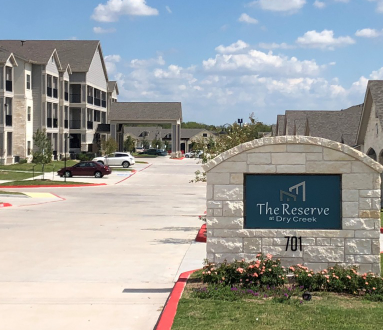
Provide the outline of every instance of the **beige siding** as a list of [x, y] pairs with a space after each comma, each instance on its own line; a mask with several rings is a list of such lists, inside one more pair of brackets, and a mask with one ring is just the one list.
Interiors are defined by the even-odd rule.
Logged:
[[95, 87], [101, 89], [105, 91], [107, 90], [107, 81], [104, 72], [101, 59], [101, 55], [97, 49], [94, 56], [87, 74], [87, 83], [91, 84]]

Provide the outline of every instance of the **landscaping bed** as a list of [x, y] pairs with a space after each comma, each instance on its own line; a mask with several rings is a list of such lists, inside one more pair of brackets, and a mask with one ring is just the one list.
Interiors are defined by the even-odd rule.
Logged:
[[217, 265], [210, 263], [205, 266], [203, 270], [194, 273], [189, 280], [178, 306], [172, 330], [201, 329], [250, 329], [257, 328], [274, 330], [279, 329], [377, 329], [383, 327], [383, 278], [370, 274], [357, 275], [355, 268], [332, 267], [327, 270], [315, 273], [300, 265], [293, 266], [287, 269], [281, 266], [278, 259], [272, 259], [271, 255], [265, 256], [259, 255], [258, 259], [249, 263], [242, 261]]
[[71, 185], [93, 185], [90, 183], [79, 182], [63, 181], [43, 180], [28, 180], [24, 181], [18, 181], [8, 182], [0, 184], [0, 186], [52, 186]]

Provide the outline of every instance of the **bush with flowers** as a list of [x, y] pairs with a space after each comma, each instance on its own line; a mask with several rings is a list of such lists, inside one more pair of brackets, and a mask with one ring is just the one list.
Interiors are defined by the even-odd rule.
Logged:
[[284, 285], [287, 281], [286, 274], [286, 269], [281, 264], [280, 259], [272, 259], [272, 255], [269, 254], [265, 256], [262, 254], [258, 254], [255, 260], [248, 262], [243, 259], [240, 261], [235, 261], [231, 263], [225, 261], [218, 265], [207, 261], [202, 272], [202, 278], [204, 283], [213, 284], [219, 284], [232, 286], [237, 285], [244, 287], [259, 286], [259, 287], [270, 286], [274, 286], [276, 287]]
[[372, 273], [367, 273], [360, 275], [357, 272], [357, 267], [342, 267], [337, 265], [316, 273], [304, 266], [298, 264], [298, 265], [289, 267], [289, 271], [293, 273], [296, 284], [303, 286], [305, 289], [313, 291], [323, 291], [352, 294], [356, 295], [383, 295], [383, 278]]

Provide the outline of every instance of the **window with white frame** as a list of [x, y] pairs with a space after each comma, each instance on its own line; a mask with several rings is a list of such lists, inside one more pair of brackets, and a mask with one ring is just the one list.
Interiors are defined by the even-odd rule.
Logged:
[[27, 121], [30, 122], [31, 120], [31, 108], [29, 105], [27, 108]]
[[29, 90], [31, 89], [31, 76], [32, 75], [28, 74], [26, 76], [26, 89]]

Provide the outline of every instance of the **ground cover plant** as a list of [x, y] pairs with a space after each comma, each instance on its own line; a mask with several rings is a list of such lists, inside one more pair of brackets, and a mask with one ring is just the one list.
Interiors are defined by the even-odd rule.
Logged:
[[207, 263], [203, 269], [193, 274], [189, 281], [178, 307], [176, 316], [172, 329], [194, 329], [198, 328], [225, 329], [253, 328], [259, 326], [263, 329], [292, 329], [296, 328], [309, 329], [376, 329], [383, 326], [383, 305], [382, 301], [383, 279], [373, 274], [358, 274], [356, 267], [332, 267], [321, 272], [314, 272], [301, 265], [284, 268], [278, 259], [273, 259], [271, 255], [258, 255], [257, 260], [249, 262], [242, 260], [231, 263], [225, 262], [221, 264]]
[[[34, 167], [34, 169], [35, 173], [40, 172], [42, 172], [42, 165], [40, 164], [37, 165], [33, 163], [23, 163], [23, 164], [1, 165], [0, 166], [0, 170], [13, 171], [28, 171], [32, 172]], [[66, 162], [62, 161], [54, 161], [48, 164], [45, 164], [45, 172], [49, 172], [56, 171], [64, 167]], [[79, 161], [73, 160], [67, 160], [66, 163], [67, 167], [72, 166], [78, 162]]]
[[0, 184], [0, 186], [29, 186], [48, 185], [83, 185], [92, 184], [90, 183], [79, 182], [65, 181], [43, 180], [27, 180], [25, 181], [16, 181], [8, 182]]

